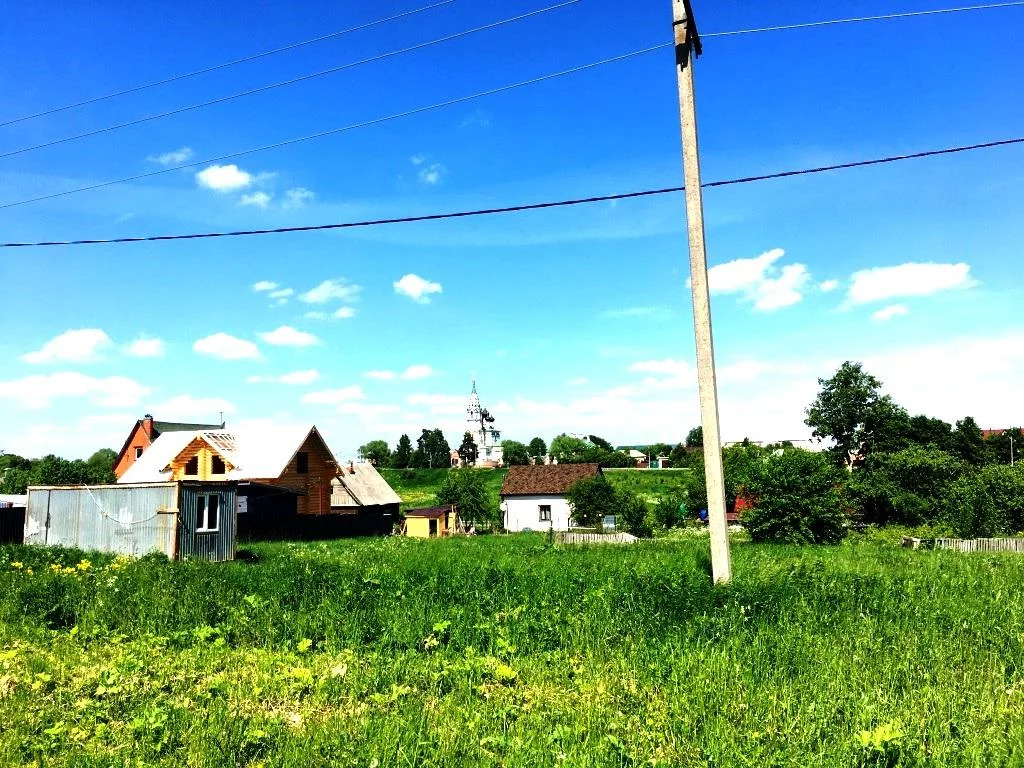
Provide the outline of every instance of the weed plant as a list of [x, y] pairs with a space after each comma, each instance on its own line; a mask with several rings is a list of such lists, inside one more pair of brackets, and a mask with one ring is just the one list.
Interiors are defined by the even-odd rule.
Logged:
[[90, 766], [737, 766], [992, 766], [1024, 763], [1024, 598], [1021, 556], [904, 550], [867, 540], [831, 548], [734, 544], [734, 585], [715, 589], [708, 578], [707, 540], [698, 538], [590, 548], [553, 546], [540, 535], [421, 541], [394, 538], [252, 545], [236, 563], [170, 562], [158, 557], [126, 560], [66, 550], [0, 546], [0, 765]]

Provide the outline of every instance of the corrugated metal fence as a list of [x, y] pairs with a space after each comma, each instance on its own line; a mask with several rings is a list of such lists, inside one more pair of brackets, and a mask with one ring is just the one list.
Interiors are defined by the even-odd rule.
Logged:
[[25, 544], [60, 546], [116, 553], [137, 557], [152, 552], [162, 552], [170, 558], [174, 557], [177, 531], [176, 484], [168, 483], [148, 486], [51, 487], [29, 489], [25, 527]]

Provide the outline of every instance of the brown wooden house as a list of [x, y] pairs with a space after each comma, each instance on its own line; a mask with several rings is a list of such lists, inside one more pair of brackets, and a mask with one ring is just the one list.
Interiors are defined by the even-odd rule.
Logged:
[[169, 432], [194, 432], [202, 430], [216, 430], [224, 428], [224, 424], [203, 424], [161, 421], [155, 420], [152, 415], [146, 414], [143, 418], [137, 421], [121, 449], [115, 462], [113, 471], [116, 477], [120, 478], [143, 454], [161, 434]]

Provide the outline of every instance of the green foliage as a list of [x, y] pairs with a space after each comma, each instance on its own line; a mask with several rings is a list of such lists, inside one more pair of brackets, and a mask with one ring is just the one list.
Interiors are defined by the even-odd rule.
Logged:
[[1010, 429], [991, 435], [984, 441], [991, 461], [1001, 464], [1015, 464], [1022, 459], [1024, 448], [1024, 434], [1019, 427]]
[[363, 460], [368, 461], [377, 467], [385, 467], [390, 465], [392, 459], [392, 455], [389, 447], [386, 441], [382, 440], [373, 440], [363, 445], [359, 449], [359, 455]]
[[502, 440], [502, 444], [503, 459], [505, 464], [510, 466], [515, 465], [528, 465], [530, 462], [530, 452], [528, 447], [523, 443], [513, 440]]
[[570, 506], [572, 519], [576, 525], [588, 527], [598, 525], [604, 516], [617, 514], [618, 510], [618, 499], [615, 489], [603, 476], [598, 476], [580, 479], [571, 486], [566, 494], [566, 498]]
[[93, 483], [99, 484], [116, 482], [116, 477], [114, 474], [114, 466], [117, 460], [117, 452], [110, 448], [102, 448], [93, 453], [86, 462], [88, 466]]
[[818, 380], [821, 390], [806, 411], [805, 423], [812, 428], [814, 437], [831, 439], [835, 443], [829, 449], [839, 465], [852, 466], [857, 457], [869, 454], [872, 450], [901, 447], [908, 424], [907, 413], [892, 402], [891, 397], [880, 395], [881, 381], [864, 371], [861, 364], [848, 361], [843, 363], [831, 378]]
[[691, 429], [686, 436], [685, 445], [686, 448], [695, 448], [703, 446], [703, 426], [696, 426]]
[[625, 490], [620, 490], [616, 493], [617, 509], [621, 528], [638, 537], [650, 537], [652, 533], [652, 528], [649, 508], [642, 498]]
[[412, 457], [411, 465], [418, 468], [438, 468], [451, 466], [451, 449], [441, 429], [437, 428], [433, 430], [423, 429], [421, 435], [417, 440], [417, 447]]
[[534, 437], [530, 442], [528, 446], [529, 455], [534, 458], [541, 459], [547, 455], [547, 446], [544, 440], [539, 437]]
[[557, 436], [551, 441], [550, 454], [559, 464], [576, 463], [586, 462], [589, 445], [586, 441], [563, 433]]
[[957, 421], [951, 437], [950, 446], [950, 452], [962, 460], [974, 466], [979, 466], [991, 461], [990, 448], [985, 443], [980, 428], [972, 417], [968, 416], [961, 420]]
[[851, 496], [864, 521], [868, 523], [915, 525], [935, 523], [946, 515], [950, 485], [967, 471], [968, 465], [950, 454], [934, 449], [912, 447], [893, 453], [879, 453], [868, 457], [864, 465], [852, 474], [850, 482]]
[[457, 450], [460, 458], [464, 465], [474, 465], [478, 457], [478, 447], [473, 438], [472, 433], [465, 431], [461, 444]]
[[395, 468], [402, 469], [412, 466], [413, 452], [411, 441], [407, 434], [402, 434], [396, 446], [392, 459], [391, 466]]
[[484, 481], [484, 473], [488, 471], [466, 467], [449, 471], [442, 482], [437, 494], [437, 501], [441, 504], [456, 504], [458, 516], [468, 525], [484, 521], [493, 522], [498, 519], [498, 508], [488, 503], [488, 497]]
[[1019, 466], [989, 465], [977, 471], [966, 472], [952, 483], [948, 491], [945, 517], [957, 537], [966, 538], [1002, 536], [1024, 532], [1024, 470]]
[[844, 490], [845, 474], [823, 454], [796, 449], [766, 455], [751, 465], [745, 477], [745, 487], [754, 498], [754, 506], [744, 513], [743, 524], [754, 542], [784, 542], [802, 544], [834, 544], [845, 536]]
[[29, 485], [96, 485], [114, 482], [113, 465], [117, 454], [110, 449], [101, 449], [92, 455], [88, 461], [78, 460], [68, 460], [51, 454], [35, 460], [28, 460], [16, 455], [6, 455], [0, 458], [5, 459], [0, 465], [0, 493], [11, 494], [24, 494]]

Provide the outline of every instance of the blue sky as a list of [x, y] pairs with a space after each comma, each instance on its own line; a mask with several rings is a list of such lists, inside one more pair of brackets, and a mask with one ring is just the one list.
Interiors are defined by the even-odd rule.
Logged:
[[[101, 446], [119, 447], [135, 419], [148, 412], [167, 420], [315, 422], [341, 458], [366, 441], [440, 425], [457, 445], [472, 376], [507, 438], [548, 440], [560, 431], [600, 434], [617, 443], [679, 440], [699, 421], [682, 197], [668, 196], [558, 210], [336, 232], [0, 252], [4, 305], [0, 321], [0, 449], [31, 455], [85, 456]], [[1010, 147], [808, 177], [706, 190], [705, 208], [724, 439], [806, 437], [803, 412], [823, 378], [847, 358], [861, 361], [907, 409], [952, 420], [973, 414], [984, 427], [1018, 424], [1024, 365], [1020, 244], [1024, 239], [1024, 148]], [[676, 84], [671, 50], [661, 50], [563, 78], [270, 151], [0, 211], [0, 242], [294, 226], [485, 207], [677, 185], [681, 180]], [[1024, 7], [708, 39], [696, 70], [703, 175], [712, 180], [1024, 135], [1021, 92]], [[565, 8], [319, 79], [85, 139], [0, 159], [0, 205], [204, 159], [410, 110], [665, 42], [671, 36], [669, 0], [582, 0]], [[373, 3], [254, 3], [179, 3], [159, 11], [107, 1], [53, 11], [34, 4], [8, 4], [0, 24], [0, 122], [342, 29], [419, 6], [390, 0]], [[455, 1], [415, 16], [216, 72], [0, 129], [0, 154], [354, 61], [544, 7], [546, 3]], [[933, 0], [826, 4], [795, 0], [774, 3], [694, 2], [702, 33], [945, 6]]]

